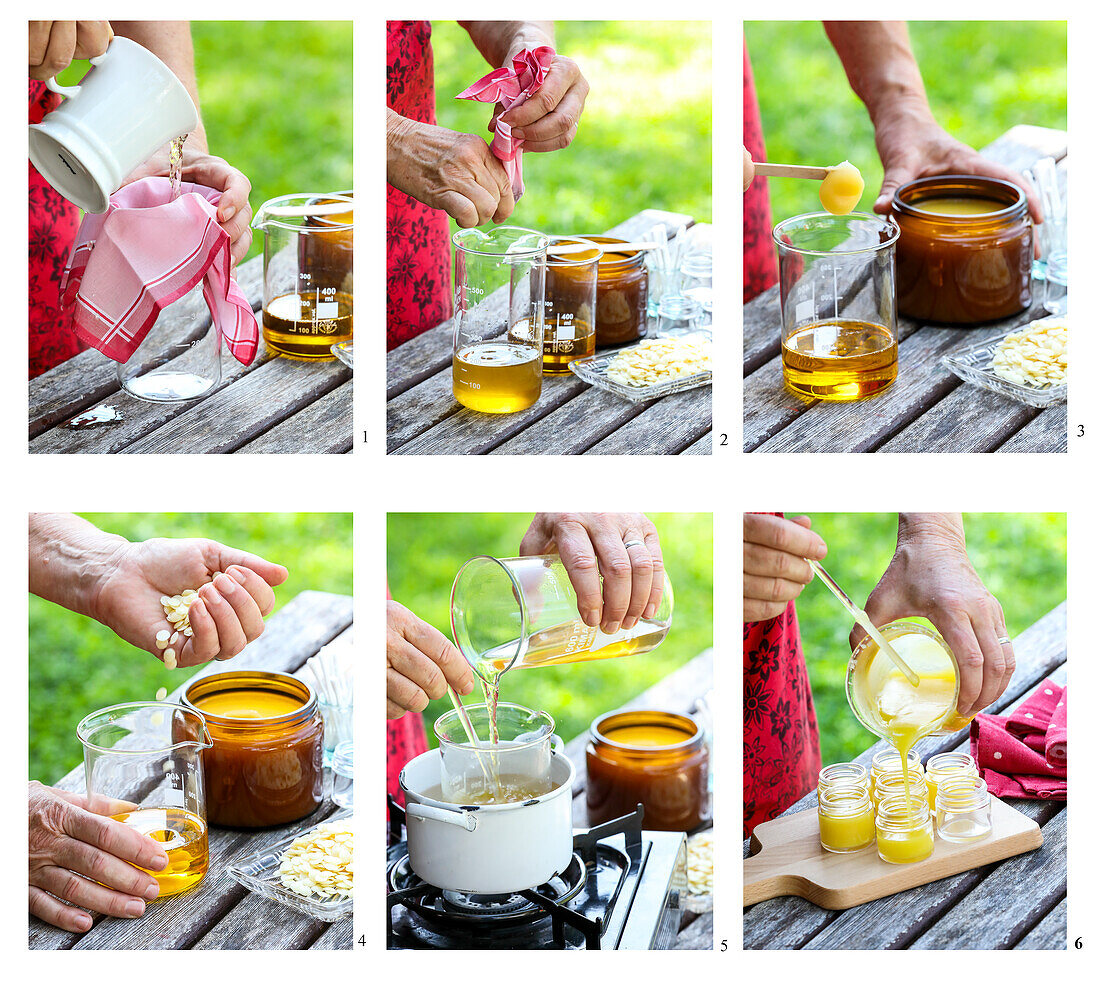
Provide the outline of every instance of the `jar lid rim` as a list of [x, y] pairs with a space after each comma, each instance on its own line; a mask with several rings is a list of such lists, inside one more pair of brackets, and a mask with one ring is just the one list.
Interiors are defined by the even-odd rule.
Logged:
[[[590, 737], [592, 741], [630, 752], [647, 753], [682, 750], [700, 741], [703, 737], [703, 730], [692, 716], [658, 709], [631, 709], [608, 712], [596, 718], [590, 727]], [[674, 729], [679, 728], [685, 730], [685, 738], [678, 743], [656, 746], [622, 742], [613, 738], [603, 731], [603, 726], [612, 719], [646, 715], [657, 716], [674, 721], [624, 721], [617, 726], [623, 728], [637, 725], [652, 724]], [[691, 725], [694, 730], [689, 736], [686, 731], [686, 725]]]
[[[899, 187], [891, 199], [891, 212], [917, 213], [920, 218], [955, 224], [977, 221], [987, 223], [1018, 214], [1021, 209], [1027, 210], [1027, 197], [1021, 187], [1006, 180], [980, 175], [934, 175], [913, 180]], [[998, 201], [995, 195], [985, 192], [974, 192], [978, 184], [1000, 188], [1004, 194], [1010, 194], [1015, 197], [1011, 203], [1001, 203], [1001, 209], [987, 213], [956, 216], [920, 210], [920, 200], [951, 196], [926, 192], [926, 187], [934, 183], [941, 185], [944, 190], [958, 189], [988, 201]], [[907, 201], [908, 194], [915, 189], [922, 191], [922, 199], [914, 202]]]
[[[188, 685], [180, 697], [186, 707], [199, 713], [210, 723], [240, 727], [264, 727], [287, 725], [313, 714], [317, 707], [317, 697], [312, 687], [304, 680], [293, 674], [279, 671], [257, 670], [232, 670], [199, 677]], [[275, 688], [262, 686], [266, 683], [291, 683], [306, 692], [300, 707], [282, 714], [259, 718], [241, 718], [202, 711], [192, 702], [191, 691], [202, 684], [213, 684], [213, 689], [201, 697], [232, 690], [270, 690]]]

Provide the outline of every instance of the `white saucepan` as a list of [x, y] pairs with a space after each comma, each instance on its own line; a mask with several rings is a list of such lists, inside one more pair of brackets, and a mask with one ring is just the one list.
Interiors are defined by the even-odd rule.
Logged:
[[400, 773], [399, 782], [406, 801], [407, 839], [411, 868], [422, 880], [443, 889], [476, 894], [505, 894], [537, 886], [568, 866], [572, 856], [572, 787], [576, 768], [563, 754], [554, 752], [551, 765], [552, 791], [522, 803], [462, 807], [423, 795], [440, 784], [440, 752], [433, 749], [409, 761]]

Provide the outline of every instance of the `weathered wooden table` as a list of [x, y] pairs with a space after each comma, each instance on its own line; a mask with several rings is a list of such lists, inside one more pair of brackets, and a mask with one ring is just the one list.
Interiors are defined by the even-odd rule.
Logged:
[[[533, 407], [512, 415], [490, 415], [467, 410], [452, 397], [452, 320], [447, 320], [387, 353], [387, 452], [398, 454], [612, 454], [711, 454], [711, 387], [706, 386], [639, 404], [590, 386], [572, 374], [544, 378], [541, 397]], [[663, 225], [671, 239], [681, 226], [693, 227], [694, 221], [690, 216], [649, 209], [606, 231], [606, 235], [637, 241], [656, 225]], [[651, 334], [656, 323], [650, 318]]]
[[[91, 930], [83, 935], [67, 933], [31, 917], [29, 932], [30, 949], [350, 949], [352, 945], [352, 917], [327, 925], [248, 891], [226, 873], [227, 866], [287, 837], [307, 830], [339, 810], [328, 798], [332, 774], [326, 770], [325, 801], [310, 817], [292, 825], [259, 830], [209, 829], [210, 869], [203, 881], [189, 892], [150, 904], [142, 918], [124, 919], [96, 916]], [[351, 596], [309, 591], [301, 593], [268, 620], [264, 633], [235, 658], [211, 664], [182, 685], [166, 699], [174, 702], [196, 676], [238, 668], [299, 672], [309, 657], [335, 638], [352, 639], [353, 602]], [[81, 764], [55, 785], [65, 790], [84, 791], [84, 772]]]
[[[938, 327], [899, 317], [898, 378], [888, 390], [870, 400], [851, 402], [804, 402], [784, 389], [780, 356], [779, 288], [774, 287], [744, 305], [744, 451], [775, 452], [1065, 452], [1067, 448], [1067, 409], [1065, 405], [1036, 409], [961, 381], [938, 362], [943, 355], [1046, 314], [1042, 306], [1043, 282], [1033, 283], [1033, 305], [1013, 318], [978, 327]], [[981, 151], [991, 159], [1021, 172], [1046, 155], [1055, 158], [1061, 172], [1066, 170], [1067, 133], [1061, 131], [1018, 125]]]
[[[744, 949], [1066, 949], [1067, 936], [1067, 814], [1065, 801], [1006, 799], [1007, 803], [1040, 824], [1044, 845], [1039, 849], [843, 911], [828, 911], [797, 897], [781, 897], [751, 906], [743, 912]], [[1050, 677], [1063, 686], [1066, 681], [1066, 606], [1064, 602], [1014, 639], [1017, 669], [1006, 692], [989, 711], [1003, 715], [1016, 708], [1039, 682]], [[957, 748], [968, 751], [967, 730], [949, 736], [921, 741], [917, 751], [922, 758]], [[816, 805], [816, 793], [811, 793], [786, 811], [791, 814]], [[869, 767], [872, 756], [888, 746], [881, 741], [856, 759]]]
[[[222, 347], [222, 383], [212, 395], [198, 401], [163, 404], [139, 400], [126, 394], [119, 386], [115, 363], [97, 351], [87, 350], [29, 382], [29, 452], [34, 453], [350, 453], [353, 443], [353, 385], [351, 371], [336, 359], [313, 361], [291, 359], [271, 353], [263, 342], [262, 327], [256, 360], [245, 368]], [[260, 320], [263, 287], [262, 256], [241, 264], [237, 280]], [[67, 424], [74, 416], [99, 405], [114, 406], [123, 421], [72, 428]], [[163, 318], [179, 318], [193, 302], [201, 302], [201, 289], [196, 289], [161, 313]]]
[[[624, 706], [621, 710], [636, 708], [657, 708], [687, 714], [694, 713], [703, 701], [713, 707], [713, 649], [708, 649]], [[573, 824], [575, 828], [589, 828], [585, 792], [587, 780], [585, 748], [588, 738], [587, 731], [567, 743], [565, 752], [576, 769], [573, 798]], [[713, 913], [696, 914], [685, 911], [675, 949], [684, 950], [711, 950], [713, 946]]]

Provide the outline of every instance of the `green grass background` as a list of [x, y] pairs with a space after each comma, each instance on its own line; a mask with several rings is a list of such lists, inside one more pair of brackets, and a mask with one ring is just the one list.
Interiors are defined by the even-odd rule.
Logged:
[[[712, 645], [712, 531], [710, 514], [649, 513], [660, 535], [663, 558], [675, 598], [672, 628], [659, 648], [649, 653], [624, 658], [533, 669], [517, 669], [504, 676], [501, 699], [551, 713], [559, 733], [566, 742], [587, 729], [596, 715], [617, 708]], [[481, 554], [503, 557], [515, 556], [533, 515], [512, 513], [391, 513], [388, 518], [388, 581], [392, 598], [450, 638], [449, 599], [454, 576], [466, 559]], [[423, 715], [431, 740], [431, 723], [452, 705], [447, 698], [432, 703]], [[472, 704], [481, 698], [471, 695], [465, 701]]]
[[[81, 761], [82, 751], [74, 731], [81, 718], [101, 707], [133, 700], [151, 700], [160, 686], [171, 691], [201, 667], [172, 672], [151, 655], [129, 645], [103, 625], [34, 596], [29, 597], [29, 777], [52, 784]], [[296, 513], [83, 513], [86, 518], [104, 530], [138, 541], [152, 537], [207, 537], [260, 555], [288, 567], [288, 582], [276, 589], [276, 611], [305, 589], [352, 594], [352, 518], [350, 514]]]
[[[223, 158], [247, 175], [253, 185], [249, 203], [254, 210], [271, 197], [297, 192], [346, 190], [353, 188], [352, 21], [192, 21], [192, 33], [201, 112], [211, 153]], [[89, 64], [80, 60], [59, 77], [65, 83], [76, 83], [87, 71]], [[249, 257], [262, 252], [262, 234], [256, 233]]]
[[[931, 22], [909, 22], [912, 43], [936, 120], [957, 139], [979, 149], [1017, 124], [1024, 123], [1058, 129], [1067, 128], [1067, 33], [1065, 21]], [[770, 162], [827, 165], [847, 159], [861, 169], [867, 187], [857, 209], [870, 213], [883, 178], [866, 109], [850, 88], [844, 70], [820, 22], [750, 22], [744, 28], [759, 101], [768, 158]], [[768, 179], [773, 222], [820, 208], [814, 183], [784, 179]]]
[[[1066, 516], [1060, 513], [1026, 514], [967, 513], [964, 517], [968, 554], [981, 579], [1004, 608], [1009, 635], [1014, 637], [1066, 599]], [[823, 763], [849, 761], [877, 740], [861, 727], [850, 710], [844, 694], [845, 671], [850, 653], [848, 638], [852, 623], [826, 588], [816, 580], [808, 585], [796, 603], [803, 645], [818, 718]], [[824, 566], [856, 603], [863, 604], [890, 562], [896, 544], [897, 514], [853, 513], [810, 513], [814, 530], [824, 538], [830, 551]]]
[[[700, 221], [711, 221], [711, 27], [709, 22], [561, 21], [556, 23], [556, 50], [576, 61], [591, 86], [575, 141], [563, 151], [524, 155], [523, 168], [526, 191], [509, 223], [552, 233], [602, 232], [645, 209], [654, 208], [690, 214]], [[455, 22], [435, 21], [431, 32], [435, 60], [437, 121], [445, 127], [491, 139], [487, 128], [494, 106], [453, 97], [491, 70], [464, 30]]]

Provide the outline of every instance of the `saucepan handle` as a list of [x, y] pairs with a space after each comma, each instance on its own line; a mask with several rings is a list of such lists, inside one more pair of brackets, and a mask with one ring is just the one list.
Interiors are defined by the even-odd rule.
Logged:
[[451, 810], [414, 802], [407, 802], [405, 811], [408, 817], [435, 821], [459, 826], [471, 832], [477, 828], [477, 818], [475, 814], [461, 809]]

